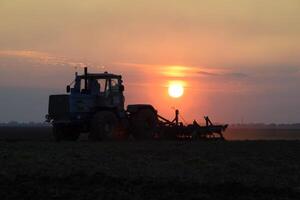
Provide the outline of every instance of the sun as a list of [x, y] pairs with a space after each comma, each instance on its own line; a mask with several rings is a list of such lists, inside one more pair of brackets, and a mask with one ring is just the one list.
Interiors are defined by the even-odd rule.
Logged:
[[182, 83], [178, 82], [171, 82], [169, 85], [168, 90], [169, 96], [173, 97], [174, 98], [178, 98], [182, 96], [184, 92], [184, 87]]

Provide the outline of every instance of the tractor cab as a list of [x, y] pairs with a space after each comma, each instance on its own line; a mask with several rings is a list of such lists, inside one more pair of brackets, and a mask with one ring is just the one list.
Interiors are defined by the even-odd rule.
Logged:
[[124, 87], [122, 79], [122, 76], [109, 73], [106, 72], [102, 73], [88, 73], [86, 67], [83, 75], [78, 75], [76, 72], [75, 79], [72, 84], [67, 86], [67, 93], [70, 93], [71, 107], [73, 111], [78, 112], [82, 111], [87, 112], [92, 112], [97, 111], [97, 109], [109, 108], [114, 109], [120, 111], [124, 110], [124, 104], [125, 100], [123, 95]]
[[106, 72], [99, 74], [92, 74], [78, 75], [76, 72], [73, 88], [70, 87], [72, 86], [67, 86], [67, 93], [76, 94], [82, 94], [100, 96], [109, 95], [109, 93], [123, 93], [124, 89], [124, 87], [122, 84], [122, 78], [120, 75], [110, 74]]

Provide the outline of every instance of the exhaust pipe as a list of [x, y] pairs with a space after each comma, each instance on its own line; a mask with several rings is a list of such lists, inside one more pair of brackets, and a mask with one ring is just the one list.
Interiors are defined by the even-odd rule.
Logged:
[[88, 88], [88, 81], [87, 83], [88, 79], [87, 77], [88, 75], [88, 70], [86, 66], [84, 69], [84, 87], [86, 92]]

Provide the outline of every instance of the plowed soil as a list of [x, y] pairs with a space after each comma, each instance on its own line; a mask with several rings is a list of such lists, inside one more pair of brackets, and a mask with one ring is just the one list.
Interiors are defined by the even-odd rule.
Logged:
[[194, 141], [136, 141], [132, 140], [121, 142], [88, 142], [84, 135], [78, 142], [53, 142], [51, 135], [51, 129], [43, 127], [39, 128], [10, 127], [6, 128], [1, 127], [0, 132], [0, 199], [93, 199], [215, 199], [300, 199], [300, 140], [286, 141], [281, 140], [273, 141], [212, 141], [208, 142]]
[[300, 199], [300, 141], [229, 141], [225, 142], [175, 141], [135, 141], [131, 140], [124, 142], [90, 142], [83, 140], [76, 142], [63, 142], [57, 143], [50, 140], [20, 140], [16, 139], [3, 139], [0, 143], [0, 199], [115, 199]]

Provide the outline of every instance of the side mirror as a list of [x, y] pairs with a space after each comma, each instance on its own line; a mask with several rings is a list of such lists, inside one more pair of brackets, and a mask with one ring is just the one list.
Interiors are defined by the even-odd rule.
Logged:
[[124, 89], [124, 85], [120, 85], [119, 87], [119, 91], [122, 92], [123, 92], [125, 88]]
[[69, 93], [70, 93], [71, 89], [69, 84], [66, 88], [66, 92]]

